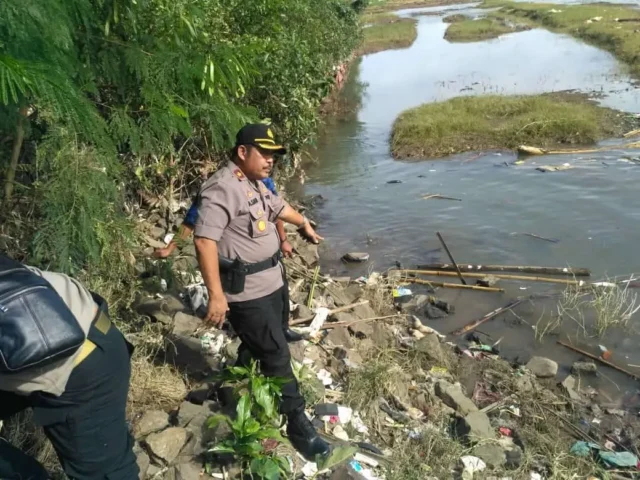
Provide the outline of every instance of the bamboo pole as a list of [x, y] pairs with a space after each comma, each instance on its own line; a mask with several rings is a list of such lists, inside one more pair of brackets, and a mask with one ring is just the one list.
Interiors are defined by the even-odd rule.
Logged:
[[[467, 263], [458, 263], [459, 268], [463, 271], [474, 272], [491, 272], [495, 271], [502, 272], [510, 272], [529, 273], [553, 275], [591, 276], [590, 270], [585, 268], [557, 267], [524, 266], [504, 265], [478, 265]], [[451, 264], [443, 263], [418, 265], [417, 269], [432, 270], [455, 271], [455, 267]]]
[[[509, 280], [526, 281], [541, 282], [580, 286], [585, 283], [582, 281], [543, 277], [518, 275], [502, 274], [491, 274], [496, 278]], [[458, 276], [456, 272], [433, 270], [400, 270], [401, 273], [408, 274], [418, 274], [434, 276], [438, 276], [453, 277]], [[480, 273], [466, 273], [465, 276], [473, 278], [485, 278], [488, 274]]]
[[464, 289], [498, 293], [496, 292], [504, 292], [504, 289], [500, 288], [490, 287], [486, 287], [474, 285], [466, 285], [431, 281], [415, 278], [410, 278], [402, 280], [408, 283], [427, 285], [437, 287], [459, 289]]
[[522, 145], [517, 148], [518, 153], [530, 155], [545, 155], [549, 154], [553, 155], [558, 154], [581, 154], [624, 149], [631, 149], [640, 148], [640, 142], [626, 143], [628, 144], [612, 145], [607, 147], [603, 147], [587, 149], [576, 149], [554, 150], [549, 150], [537, 147]]
[[377, 320], [384, 320], [392, 318], [399, 318], [403, 315], [395, 314], [393, 315], [383, 316], [364, 319], [360, 319], [349, 322], [341, 322], [329, 323], [322, 326], [319, 330], [329, 330], [340, 327], [349, 327], [352, 325]]
[[451, 333], [451, 335], [455, 336], [459, 336], [468, 332], [476, 328], [482, 324], [492, 319], [501, 313], [513, 308], [523, 302], [526, 298], [520, 298], [511, 302], [503, 307], [496, 309], [482, 317], [478, 319]]
[[558, 340], [557, 343], [575, 352], [597, 361], [603, 364], [621, 372], [637, 380], [640, 379], [640, 376], [630, 372], [621, 367], [610, 362], [598, 356], [594, 355], [590, 353], [568, 344], [562, 341]]
[[[333, 309], [329, 311], [329, 315], [339, 313], [360, 306], [368, 304], [369, 302], [368, 300], [364, 300], [359, 302], [354, 303], [341, 307]], [[312, 321], [316, 316], [312, 316], [302, 319], [300, 319], [290, 322], [289, 326], [294, 326], [303, 324]]]
[[462, 274], [451, 253], [440, 232], [436, 232], [436, 234], [438, 238], [446, 252], [451, 262], [454, 266], [458, 277], [463, 285], [467, 285], [467, 283], [462, 275]]

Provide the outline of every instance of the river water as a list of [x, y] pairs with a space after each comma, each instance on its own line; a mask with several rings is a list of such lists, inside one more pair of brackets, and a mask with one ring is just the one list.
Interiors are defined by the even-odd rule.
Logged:
[[[321, 196], [314, 213], [326, 238], [323, 266], [335, 274], [361, 275], [370, 269], [383, 270], [399, 262], [408, 269], [420, 263], [446, 261], [435, 233], [440, 230], [460, 262], [558, 266], [568, 265], [592, 268], [595, 278], [640, 272], [637, 250], [640, 238], [640, 166], [632, 162], [640, 153], [616, 148], [595, 154], [534, 157], [519, 166], [508, 165], [517, 159], [512, 152], [482, 152], [451, 156], [445, 159], [406, 162], [392, 159], [388, 148], [393, 121], [404, 110], [429, 102], [440, 101], [462, 95], [501, 94], [526, 94], [570, 90], [597, 94], [600, 104], [633, 114], [640, 113], [640, 92], [624, 66], [610, 54], [566, 36], [538, 29], [475, 43], [450, 43], [443, 38], [447, 26], [441, 19], [450, 9], [461, 10], [460, 6], [404, 11], [400, 15], [428, 14], [418, 17], [418, 38], [409, 49], [386, 51], [363, 57], [353, 67], [343, 94], [349, 102], [361, 105], [353, 116], [328, 125], [311, 156], [318, 160], [306, 166], [307, 178], [303, 194]], [[555, 346], [555, 336], [536, 343], [530, 327], [507, 314], [481, 328], [495, 340], [503, 336], [503, 354], [524, 358], [534, 353], [549, 355], [567, 369], [577, 357]], [[456, 303], [456, 315], [429, 324], [447, 333], [520, 295], [542, 290], [539, 286], [505, 284], [507, 293], [499, 295], [472, 292], [442, 291], [438, 293]], [[622, 363], [640, 364], [640, 352], [636, 347], [638, 338], [613, 330], [603, 339], [581, 339], [588, 348], [603, 342], [620, 356]], [[556, 308], [552, 301], [527, 303], [518, 313], [531, 324]], [[372, 260], [364, 266], [346, 266], [338, 260], [346, 251], [367, 251]], [[536, 165], [571, 163], [573, 170], [545, 174], [535, 170]], [[462, 202], [420, 198], [429, 192], [459, 198]], [[529, 233], [556, 240], [557, 244], [523, 235]], [[469, 5], [466, 14], [477, 15], [480, 11]], [[625, 379], [613, 376], [616, 383], [626, 385]], [[561, 291], [547, 286], [544, 291]], [[616, 145], [614, 140], [602, 145]]]

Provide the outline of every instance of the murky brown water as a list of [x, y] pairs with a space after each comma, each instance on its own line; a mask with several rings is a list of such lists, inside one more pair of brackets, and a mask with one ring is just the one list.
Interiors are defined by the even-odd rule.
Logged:
[[[410, 49], [383, 52], [362, 58], [354, 67], [344, 94], [362, 105], [352, 119], [329, 125], [313, 154], [319, 162], [307, 166], [308, 179], [303, 193], [325, 197], [315, 212], [327, 241], [324, 266], [336, 273], [358, 276], [373, 268], [381, 270], [400, 262], [405, 266], [446, 260], [434, 232], [441, 231], [460, 262], [558, 266], [574, 265], [592, 268], [595, 277], [629, 274], [640, 269], [637, 252], [640, 241], [640, 200], [637, 185], [640, 180], [640, 167], [627, 159], [640, 157], [640, 151], [609, 150], [598, 154], [536, 157], [519, 166], [505, 166], [516, 158], [508, 152], [457, 155], [441, 161], [396, 162], [389, 154], [389, 138], [393, 121], [404, 109], [461, 95], [539, 93], [572, 89], [598, 93], [601, 104], [632, 113], [640, 113], [640, 93], [622, 65], [608, 53], [565, 36], [539, 30], [511, 34], [487, 42], [452, 44], [442, 38], [447, 27], [438, 16], [419, 16], [418, 38]], [[578, 357], [555, 345], [555, 336], [536, 343], [531, 328], [507, 313], [480, 328], [495, 340], [502, 338], [502, 353], [525, 360], [535, 352], [556, 359], [566, 371]], [[474, 292], [442, 291], [441, 296], [454, 302], [458, 313], [430, 325], [447, 333], [520, 295], [561, 289], [510, 283], [506, 294], [492, 295]], [[614, 351], [622, 364], [640, 365], [640, 351], [636, 346], [640, 337], [613, 330], [603, 339], [582, 340], [593, 347], [601, 342]], [[614, 397], [636, 385], [609, 369], [601, 370], [608, 376], [593, 383]], [[530, 324], [556, 309], [554, 299], [521, 306], [515, 311]], [[368, 251], [373, 259], [365, 266], [346, 267], [338, 259], [346, 251]], [[539, 173], [535, 165], [571, 163], [575, 168], [567, 172]], [[462, 202], [420, 199], [427, 192], [461, 198]], [[552, 243], [520, 235], [528, 232], [559, 240]], [[424, 10], [446, 13], [448, 8]], [[572, 326], [564, 333], [576, 333]], [[393, 179], [403, 183], [388, 184]]]

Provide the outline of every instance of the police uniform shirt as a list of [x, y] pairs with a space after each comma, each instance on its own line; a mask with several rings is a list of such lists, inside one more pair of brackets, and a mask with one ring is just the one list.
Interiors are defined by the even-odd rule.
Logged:
[[[237, 258], [247, 263], [256, 263], [267, 259], [275, 254], [280, 248], [280, 241], [275, 224], [279, 215], [286, 205], [282, 199], [268, 190], [262, 182], [249, 180], [233, 162], [229, 163], [218, 171], [201, 187], [198, 219], [195, 228], [195, 235], [216, 241], [219, 254], [233, 260]], [[235, 295], [225, 294], [228, 302], [240, 302], [264, 297], [283, 287], [282, 268], [277, 266], [255, 274], [247, 275], [243, 292]]]

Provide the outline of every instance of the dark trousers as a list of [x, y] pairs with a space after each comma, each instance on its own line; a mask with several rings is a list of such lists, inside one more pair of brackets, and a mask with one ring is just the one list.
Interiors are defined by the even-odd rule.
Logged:
[[[128, 430], [125, 413], [131, 369], [129, 347], [120, 331], [112, 325], [106, 335], [92, 327], [88, 338], [98, 346], [71, 374], [64, 393], [59, 398], [49, 394], [37, 392], [27, 397], [0, 391], [0, 419], [4, 419], [16, 412], [31, 407], [36, 422], [43, 427], [57, 454], [65, 473], [71, 480], [137, 480], [139, 471], [133, 451], [133, 440]], [[0, 480], [26, 479], [39, 480], [48, 478], [44, 469], [17, 449], [6, 443], [0, 443]]]
[[265, 376], [286, 378], [291, 380], [282, 387], [282, 397], [280, 407], [281, 413], [287, 414], [304, 409], [304, 400], [299, 391], [297, 382], [292, 371], [290, 351], [282, 329], [287, 326], [289, 309], [288, 300], [288, 289], [286, 285], [271, 294], [262, 298], [248, 301], [229, 303], [229, 320], [242, 342], [238, 351], [238, 365], [248, 366], [252, 358], [260, 362], [261, 371]]

